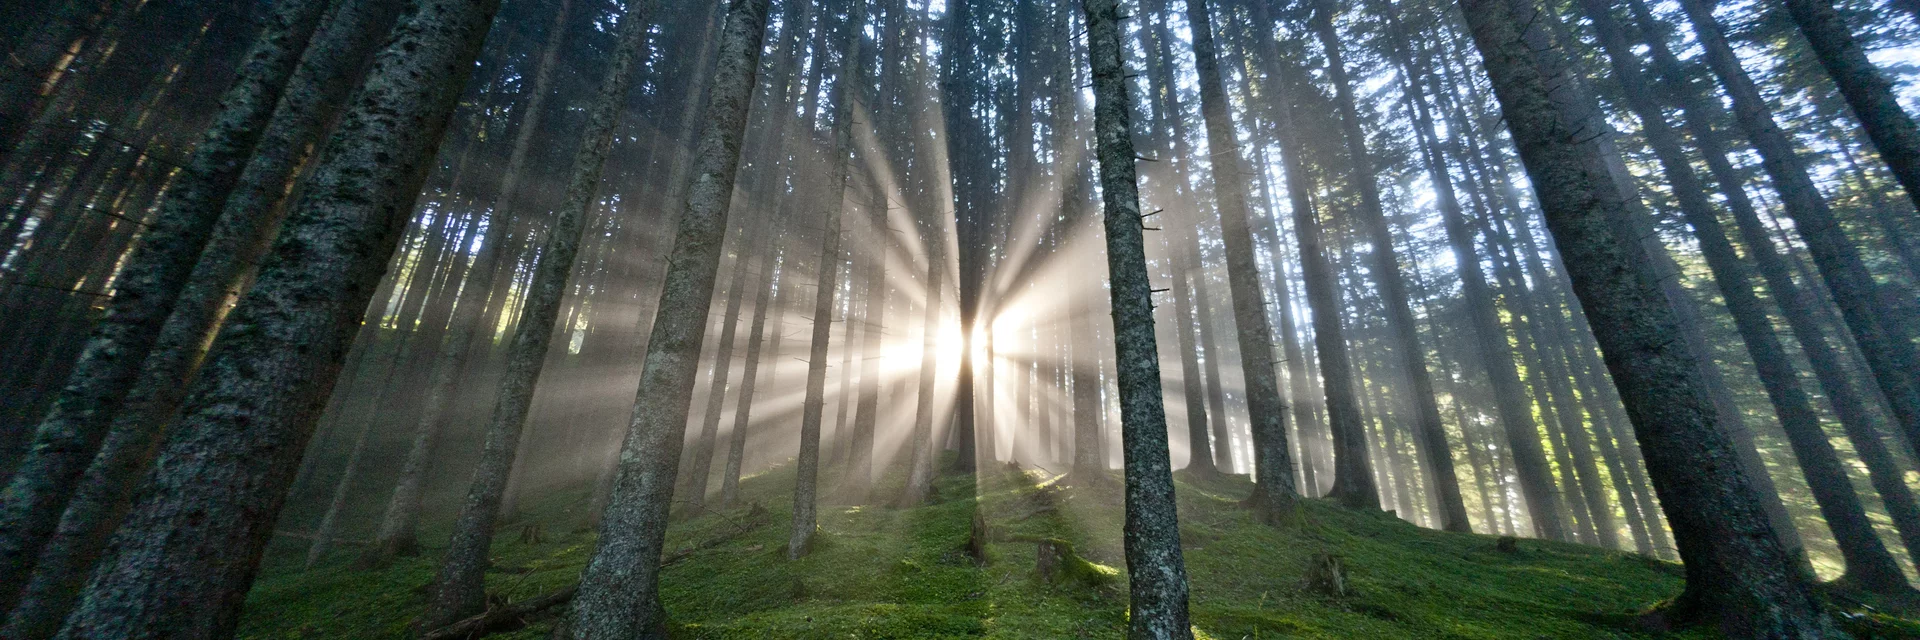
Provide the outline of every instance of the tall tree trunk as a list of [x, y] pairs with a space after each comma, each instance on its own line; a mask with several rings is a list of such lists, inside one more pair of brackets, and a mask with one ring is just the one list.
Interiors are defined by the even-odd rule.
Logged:
[[1583, 5], [1609, 57], [1628, 104], [1641, 122], [1643, 136], [1660, 162], [1681, 210], [1695, 237], [1778, 417], [1822, 514], [1845, 561], [1844, 580], [1876, 592], [1910, 591], [1904, 576], [1876, 534], [1840, 458], [1822, 430], [1819, 418], [1752, 284], [1751, 271], [1739, 257], [1706, 196], [1708, 191], [1678, 144], [1679, 136], [1667, 121], [1617, 22], [1602, 0], [1584, 0]]
[[1314, 327], [1314, 339], [1324, 385], [1323, 390], [1333, 443], [1334, 479], [1328, 495], [1350, 505], [1378, 507], [1378, 499], [1366, 446], [1362, 414], [1354, 390], [1354, 374], [1342, 325], [1340, 298], [1333, 266], [1328, 258], [1321, 232], [1321, 218], [1312, 201], [1312, 180], [1295, 142], [1298, 138], [1287, 93], [1294, 89], [1299, 70], [1282, 66], [1278, 73], [1276, 120], [1303, 277]]
[[[809, 553], [817, 525], [817, 493], [820, 441], [830, 336], [841, 254], [842, 218], [848, 202], [847, 185], [851, 168], [853, 113], [864, 111], [860, 94], [866, 84], [862, 70], [864, 59], [863, 33], [866, 22], [866, 2], [853, 2], [847, 19], [843, 61], [834, 91], [832, 157], [829, 164], [824, 206], [821, 257], [818, 263], [804, 405], [803, 403], [792, 526], [787, 552], [789, 559], [797, 559]], [[851, 344], [842, 346], [850, 352]]]
[[[1287, 428], [1288, 408], [1279, 390], [1270, 330], [1250, 228], [1247, 189], [1248, 172], [1240, 152], [1214, 47], [1211, 19], [1206, 0], [1187, 0], [1187, 15], [1192, 35], [1217, 206], [1220, 214], [1239, 349], [1254, 447], [1255, 491], [1248, 501], [1260, 519], [1269, 523], [1291, 522], [1297, 494]], [[1342, 496], [1343, 502], [1356, 506], [1378, 506], [1356, 496]]]
[[423, 630], [437, 629], [482, 612], [486, 608], [484, 575], [505, 488], [516, 458], [536, 386], [544, 369], [560, 308], [577, 256], [585, 221], [595, 204], [602, 176], [636, 76], [634, 65], [644, 53], [654, 0], [631, 2], [620, 18], [619, 37], [602, 82], [588, 112], [581, 145], [576, 152], [564, 198], [554, 218], [525, 294], [482, 450], [439, 572], [430, 590], [428, 605], [416, 625]]
[[1920, 207], [1920, 128], [1899, 103], [1894, 93], [1892, 80], [1868, 59], [1866, 47], [1855, 37], [1841, 14], [1830, 0], [1784, 0], [1787, 13], [1811, 47], [1816, 57], [1836, 84], [1883, 160], [1916, 205]]
[[1450, 531], [1466, 531], [1470, 529], [1433, 387], [1432, 377], [1426, 367], [1425, 350], [1420, 343], [1407, 289], [1374, 178], [1375, 173], [1342, 56], [1340, 41], [1333, 24], [1334, 4], [1329, 0], [1319, 0], [1311, 21], [1327, 56], [1329, 81], [1333, 86], [1354, 179], [1362, 203], [1355, 211], [1370, 243], [1373, 262], [1370, 269], [1386, 309], [1388, 330], [1400, 366], [1412, 387], [1408, 390], [1414, 411], [1411, 428], [1440, 516], [1440, 528]]
[[1667, 613], [1680, 621], [1714, 623], [1729, 635], [1744, 637], [1825, 638], [1838, 634], [1804, 576], [1775, 536], [1754, 490], [1741, 473], [1728, 439], [1715, 425], [1715, 412], [1706, 386], [1694, 375], [1699, 365], [1680, 338], [1681, 328], [1637, 239], [1624, 222], [1630, 208], [1611, 176], [1598, 139], [1574, 133], [1600, 126], [1597, 105], [1570, 103], [1563, 83], [1572, 82], [1566, 68], [1534, 45], [1542, 38], [1523, 36], [1523, 25], [1533, 25], [1538, 16], [1515, 15], [1514, 8], [1539, 11], [1527, 0], [1463, 0], [1460, 4], [1556, 242], [1563, 254], [1579, 300], [1591, 319], [1614, 379], [1627, 405], [1652, 476], [1681, 545], [1687, 588]]
[[10, 609], [45, 543], [58, 527], [61, 515], [109, 432], [117, 412], [133, 386], [219, 220], [229, 195], [235, 190], [328, 4], [327, 0], [289, 0], [276, 5], [248, 53], [232, 86], [223, 94], [221, 110], [159, 205], [158, 211], [118, 276], [105, 316], [96, 323], [77, 362], [47, 416], [38, 425], [31, 450], [0, 494], [0, 586], [0, 610]]
[[723, 26], [718, 61], [686, 205], [679, 223], [627, 434], [607, 507], [601, 518], [599, 544], [583, 575], [570, 615], [570, 633], [575, 640], [665, 637], [665, 620], [658, 585], [668, 515], [690, 401], [714, 285], [748, 112], [756, 79], [770, 0], [731, 0]]
[[1886, 315], [1890, 310], [1881, 306], [1881, 292], [1854, 245], [1839, 224], [1784, 131], [1777, 126], [1757, 86], [1745, 72], [1712, 13], [1712, 6], [1700, 0], [1685, 0], [1680, 4], [1692, 23], [1706, 61], [1731, 100], [1734, 118], [1761, 156], [1761, 163], [1813, 259], [1844, 319], [1911, 446], [1920, 448], [1920, 380], [1914, 375], [1920, 360], [1902, 322]]
[[[1194, 638], [1188, 614], [1188, 592], [1178, 527], [1153, 316], [1152, 288], [1147, 269], [1131, 127], [1132, 105], [1128, 93], [1118, 3], [1114, 0], [1083, 1], [1094, 85], [1096, 145], [1104, 204], [1103, 208], [1122, 419], [1126, 484], [1124, 545], [1129, 577], [1128, 640], [1180, 640]], [[1292, 479], [1282, 448], [1281, 469], [1288, 481]]]
[[402, 229], [498, 3], [423, 0], [383, 49], [323, 157], [255, 285], [237, 304], [147, 481], [140, 506], [115, 534], [110, 561], [95, 573], [61, 634], [66, 638], [117, 637], [214, 638], [230, 635], [303, 449], [363, 311]]

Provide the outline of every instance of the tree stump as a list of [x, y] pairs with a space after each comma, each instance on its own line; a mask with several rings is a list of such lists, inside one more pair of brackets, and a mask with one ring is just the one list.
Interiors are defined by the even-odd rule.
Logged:
[[1057, 582], [1065, 572], [1067, 562], [1075, 555], [1070, 544], [1064, 541], [1055, 539], [1044, 539], [1037, 541], [1037, 555], [1036, 570], [1043, 581], [1050, 583]]
[[988, 563], [987, 546], [990, 534], [989, 528], [984, 518], [984, 513], [977, 508], [973, 515], [970, 533], [966, 546], [966, 553], [973, 561], [976, 566], [984, 566]]
[[1307, 589], [1313, 592], [1335, 597], [1344, 597], [1350, 594], [1348, 579], [1343, 560], [1338, 556], [1322, 552], [1316, 555], [1309, 565], [1305, 580]]

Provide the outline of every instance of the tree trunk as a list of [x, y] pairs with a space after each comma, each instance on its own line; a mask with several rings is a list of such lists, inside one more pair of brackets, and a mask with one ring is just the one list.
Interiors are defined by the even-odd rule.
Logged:
[[[1192, 36], [1216, 200], [1221, 219], [1235, 323], [1254, 448], [1255, 491], [1248, 501], [1260, 519], [1269, 523], [1290, 522], [1297, 494], [1287, 430], [1288, 406], [1280, 393], [1271, 335], [1250, 228], [1246, 180], [1249, 175], [1240, 152], [1214, 48], [1211, 20], [1205, 0], [1187, 0], [1188, 20]], [[1342, 501], [1353, 506], [1378, 506], [1348, 495]]]
[[[536, 387], [546, 362], [562, 300], [575, 265], [585, 221], [594, 206], [603, 171], [627, 105], [629, 91], [637, 74], [633, 66], [644, 53], [654, 7], [652, 0], [630, 3], [620, 18], [618, 42], [609, 60], [605, 76], [590, 107], [563, 201], [557, 211], [524, 298], [479, 460], [445, 555], [429, 595], [428, 605], [416, 624], [419, 629], [437, 629], [479, 613], [486, 608], [484, 575], [505, 488], [514, 464]], [[467, 344], [453, 344], [448, 353], [465, 353]], [[422, 419], [440, 420], [436, 414]]]
[[115, 535], [111, 562], [95, 572], [61, 637], [139, 637], [210, 638], [230, 635], [301, 454], [359, 320], [391, 254], [488, 27], [498, 2], [422, 1], [383, 50], [333, 138], [256, 283], [235, 308], [148, 479], [140, 506]]
[[1565, 67], [1540, 52], [1521, 30], [1539, 17], [1514, 15], [1514, 4], [1531, 12], [1539, 9], [1524, 0], [1462, 0], [1461, 5], [1512, 134], [1573, 281], [1574, 290], [1593, 324], [1613, 377], [1625, 399], [1651, 473], [1681, 545], [1688, 586], [1668, 613], [1681, 621], [1711, 622], [1733, 637], [1828, 638], [1838, 633], [1812, 592], [1811, 585], [1775, 537], [1754, 490], [1740, 472], [1729, 440], [1715, 425], [1715, 412], [1707, 388], [1694, 374], [1699, 366], [1680, 337], [1681, 328], [1637, 239], [1627, 228], [1628, 203], [1613, 181], [1598, 139], [1573, 133], [1600, 126], [1597, 106], [1565, 102], [1571, 92], [1557, 85], [1572, 81]]
[[832, 320], [841, 254], [842, 218], [848, 202], [847, 185], [851, 168], [853, 113], [864, 111], [861, 93], [866, 84], [862, 66], [864, 59], [863, 33], [866, 22], [866, 3], [854, 2], [847, 18], [843, 60], [834, 91], [832, 156], [828, 170], [821, 255], [818, 265], [804, 405], [803, 403], [792, 526], [787, 552], [790, 561], [808, 554], [817, 525], [817, 492], [821, 430]]
[[[1096, 145], [1104, 204], [1103, 209], [1122, 420], [1126, 484], [1124, 545], [1129, 577], [1128, 640], [1190, 640], [1193, 636], [1188, 613], [1188, 593], [1177, 518], [1154, 324], [1152, 295], [1147, 268], [1130, 120], [1133, 108], [1128, 93], [1118, 3], [1114, 0], [1085, 0], [1084, 5], [1095, 97]], [[1292, 476], [1282, 448], [1281, 473], [1288, 481]], [[1202, 0], [1188, 0], [1202, 8]]]
[[138, 380], [142, 364], [159, 340], [162, 329], [220, 219], [229, 195], [235, 190], [327, 5], [326, 0], [290, 0], [275, 5], [232, 85], [222, 96], [222, 109], [171, 186], [115, 283], [115, 290], [50, 411], [36, 429], [33, 446], [0, 496], [0, 586], [0, 610], [10, 609], [44, 545], [58, 527], [61, 515], [109, 432], [124, 399]]
[[723, 236], [761, 52], [770, 0], [732, 0], [723, 26], [717, 65], [687, 201], [679, 223], [627, 434], [607, 507], [601, 518], [599, 544], [583, 575], [569, 620], [573, 639], [664, 638], [665, 624], [658, 583], [668, 515], [690, 401], [720, 257]]

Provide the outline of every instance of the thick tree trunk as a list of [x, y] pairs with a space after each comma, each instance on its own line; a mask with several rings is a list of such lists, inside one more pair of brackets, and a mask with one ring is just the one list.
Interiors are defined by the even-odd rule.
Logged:
[[[1585, 311], [1591, 317], [1610, 370], [1627, 405], [1653, 477], [1681, 545], [1688, 586], [1669, 613], [1682, 621], [1711, 622], [1733, 637], [1826, 638], [1838, 634], [1808, 582], [1773, 534], [1756, 493], [1740, 472], [1732, 444], [1716, 426], [1709, 392], [1693, 373], [1699, 366], [1680, 338], [1681, 328], [1637, 240], [1624, 223], [1629, 206], [1612, 179], [1598, 139], [1576, 133], [1599, 125], [1596, 105], [1565, 102], [1571, 92], [1555, 85], [1573, 81], [1565, 69], [1531, 47], [1521, 25], [1533, 25], [1538, 16], [1518, 16], [1507, 0], [1462, 0], [1461, 5], [1511, 131]], [[1528, 10], [1539, 10], [1524, 0], [1512, 3]]]
[[[1188, 593], [1177, 519], [1153, 316], [1152, 287], [1147, 269], [1131, 127], [1132, 105], [1128, 93], [1118, 4], [1115, 0], [1085, 0], [1084, 5], [1095, 97], [1096, 145], [1104, 204], [1103, 208], [1122, 419], [1126, 495], [1124, 544], [1129, 576], [1128, 640], [1180, 640], [1194, 638], [1188, 614]], [[1291, 481], [1291, 472], [1282, 456], [1282, 474]]]
[[374, 67], [339, 128], [252, 290], [239, 302], [183, 407], [170, 439], [149, 476], [140, 506], [115, 535], [109, 564], [96, 571], [61, 637], [215, 638], [230, 635], [299, 458], [361, 316], [394, 247], [498, 3], [430, 0], [421, 2], [374, 61]]
[[731, 0], [723, 26], [717, 65], [686, 206], [681, 215], [632, 415], [607, 507], [601, 518], [599, 544], [583, 575], [571, 616], [570, 631], [574, 640], [646, 638], [664, 638], [665, 623], [658, 582], [669, 509], [716, 273], [764, 36], [769, 0]]
[[0, 586], [0, 610], [10, 609], [45, 543], [58, 527], [61, 515], [106, 437], [123, 402], [139, 378], [141, 370], [222, 215], [229, 195], [236, 189], [328, 4], [327, 0], [289, 0], [276, 5], [221, 102], [223, 106], [176, 178], [115, 282], [114, 293], [47, 416], [37, 426], [32, 448], [0, 495]]
[[1910, 591], [1904, 576], [1876, 534], [1840, 458], [1822, 430], [1819, 418], [1752, 284], [1752, 275], [1746, 263], [1741, 260], [1706, 195], [1708, 191], [1677, 142], [1680, 138], [1654, 100], [1655, 96], [1609, 7], [1600, 0], [1584, 0], [1583, 5], [1609, 57], [1628, 104], [1641, 122], [1643, 136], [1660, 162], [1681, 211], [1691, 228], [1778, 417], [1822, 514], [1845, 561], [1845, 580], [1877, 593]]
[[[1211, 20], [1205, 0], [1187, 0], [1187, 10], [1200, 86], [1201, 108], [1206, 127], [1216, 201], [1220, 215], [1244, 384], [1254, 445], [1255, 490], [1249, 501], [1261, 520], [1271, 523], [1290, 522], [1297, 494], [1287, 428], [1288, 408], [1279, 388], [1270, 328], [1250, 229], [1247, 190], [1248, 171], [1240, 152], [1214, 48]], [[1343, 503], [1362, 507], [1377, 506], [1377, 502], [1343, 495]]]
[[376, 38], [390, 28], [397, 9], [367, 0], [344, 2], [331, 12], [288, 82], [281, 101], [225, 205], [220, 218], [129, 393], [95, 459], [91, 463], [40, 557], [38, 565], [3, 633], [8, 638], [43, 638], [53, 636], [115, 527], [125, 515], [135, 486], [156, 452], [167, 422], [176, 410], [232, 300], [244, 289], [278, 229], [283, 211], [281, 200], [326, 126], [338, 115]]
[[626, 107], [629, 90], [635, 82], [635, 63], [643, 56], [653, 11], [653, 0], [630, 3], [620, 18], [619, 38], [596, 96], [589, 108], [581, 146], [577, 149], [565, 194], [553, 221], [524, 298], [479, 460], [437, 576], [431, 588], [427, 607], [416, 625], [421, 629], [437, 629], [479, 613], [486, 608], [484, 575], [505, 488], [517, 454], [534, 393], [547, 359], [559, 311], [577, 256], [586, 219], [595, 205], [603, 171]]

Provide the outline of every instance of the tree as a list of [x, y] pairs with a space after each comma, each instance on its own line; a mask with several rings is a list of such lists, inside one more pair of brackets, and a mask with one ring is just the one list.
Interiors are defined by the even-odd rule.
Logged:
[[238, 303], [182, 409], [134, 511], [114, 537], [110, 559], [92, 577], [60, 637], [222, 637], [231, 634], [287, 486], [360, 317], [392, 251], [498, 3], [423, 0], [376, 56], [372, 70], [332, 138], [253, 288]]
[[596, 200], [601, 177], [636, 76], [634, 66], [644, 52], [654, 0], [634, 0], [620, 17], [619, 39], [598, 92], [590, 108], [582, 143], [576, 153], [566, 194], [552, 224], [522, 306], [478, 465], [474, 469], [466, 499], [456, 522], [451, 542], [430, 592], [428, 608], [417, 623], [421, 629], [438, 629], [486, 609], [484, 574], [501, 503], [530, 408], [547, 357], [563, 297], [575, 265], [585, 220]]
[[843, 61], [834, 93], [832, 157], [829, 164], [821, 252], [815, 296], [806, 388], [802, 419], [792, 526], [787, 552], [791, 560], [808, 554], [817, 526], [816, 513], [821, 421], [825, 402], [825, 382], [831, 326], [835, 303], [835, 288], [841, 256], [842, 217], [846, 207], [852, 145], [853, 113], [862, 112], [860, 95], [866, 85], [863, 75], [864, 49], [862, 33], [866, 24], [866, 2], [854, 0], [847, 16]]
[[711, 94], [685, 207], [681, 215], [636, 399], [607, 508], [601, 517], [599, 544], [583, 575], [570, 615], [570, 631], [574, 639], [664, 637], [664, 611], [659, 601], [658, 580], [668, 515], [695, 374], [720, 255], [722, 237], [739, 162], [740, 148], [757, 73], [770, 0], [731, 0], [724, 22]]
[[[1094, 83], [1096, 147], [1100, 172], [1120, 397], [1126, 482], [1126, 548], [1130, 596], [1128, 635], [1129, 640], [1175, 640], [1193, 638], [1187, 609], [1188, 595], [1174, 496], [1153, 315], [1152, 288], [1147, 270], [1131, 122], [1133, 107], [1128, 91], [1118, 5], [1114, 0], [1087, 0], [1082, 4], [1088, 29], [1088, 49]], [[1281, 466], [1281, 475], [1291, 481], [1290, 467]], [[1203, 8], [1201, 0], [1188, 0]]]
[[214, 124], [204, 134], [177, 185], [170, 187], [152, 226], [146, 232], [118, 282], [105, 314], [91, 331], [79, 359], [48, 415], [37, 426], [31, 451], [0, 496], [0, 586], [0, 610], [9, 610], [89, 465], [110, 432], [117, 411], [132, 388], [220, 218], [229, 195], [235, 190], [328, 3], [323, 0], [291, 0], [277, 4], [234, 82], [222, 98], [222, 108]]
[[[1692, 373], [1698, 365], [1677, 336], [1681, 328], [1627, 223], [1628, 203], [1613, 181], [1596, 137], [1579, 133], [1597, 126], [1597, 106], [1572, 103], [1559, 85], [1573, 80], [1551, 51], [1538, 46], [1537, 7], [1524, 0], [1462, 0], [1461, 5], [1515, 143], [1526, 166], [1582, 307], [1590, 318], [1612, 376], [1625, 402], [1650, 473], [1678, 540], [1687, 575], [1687, 588], [1666, 613], [1679, 621], [1712, 623], [1733, 636], [1826, 638], [1837, 634], [1806, 579], [1773, 535], [1757, 497], [1733, 461], [1732, 444], [1714, 425], [1714, 411], [1708, 392]], [[1522, 24], [1536, 30], [1530, 38]]]
[[[1245, 167], [1228, 107], [1214, 48], [1211, 20], [1205, 0], [1186, 0], [1197, 71], [1200, 79], [1201, 105], [1214, 177], [1213, 186], [1222, 226], [1222, 236], [1226, 249], [1229, 283], [1254, 441], [1256, 488], [1249, 502], [1263, 521], [1290, 522], [1297, 492], [1287, 433], [1288, 408], [1279, 391], [1279, 379], [1274, 367], [1272, 341], [1250, 229], [1246, 176], [1252, 175]], [[1368, 497], [1340, 494], [1341, 501], [1367, 507]]]
[[1834, 81], [1881, 157], [1916, 205], [1920, 205], [1920, 128], [1898, 102], [1893, 92], [1893, 82], [1867, 58], [1867, 51], [1830, 0], [1784, 0], [1787, 13], [1811, 47], [1816, 57]]

